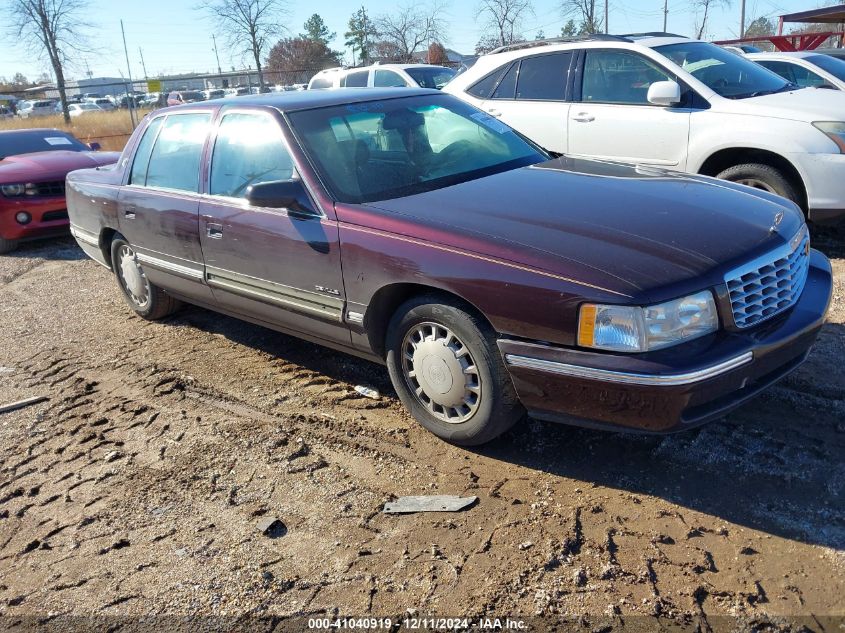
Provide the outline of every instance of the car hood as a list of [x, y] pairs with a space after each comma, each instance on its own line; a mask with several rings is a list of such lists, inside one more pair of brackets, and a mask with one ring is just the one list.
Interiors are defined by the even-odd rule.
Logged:
[[748, 114], [754, 116], [765, 116], [790, 120], [811, 122], [816, 121], [843, 121], [845, 116], [845, 93], [836, 90], [812, 88], [804, 88], [792, 91], [743, 99], [730, 100], [730, 105], [724, 109], [732, 113]]
[[63, 180], [68, 172], [77, 169], [89, 168], [112, 164], [118, 161], [120, 154], [116, 152], [99, 152], [50, 151], [10, 156], [0, 162], [0, 183], [7, 184], [26, 182], [50, 180]]
[[800, 229], [804, 219], [795, 205], [781, 198], [715, 179], [602, 161], [562, 157], [555, 160], [416, 195], [372, 203], [367, 207], [411, 219], [414, 225], [431, 227], [432, 239], [459, 248], [479, 251], [578, 280], [584, 278], [599, 281], [603, 288], [631, 296], [662, 300], [669, 287], [695, 289], [720, 283], [724, 271], [782, 244]]

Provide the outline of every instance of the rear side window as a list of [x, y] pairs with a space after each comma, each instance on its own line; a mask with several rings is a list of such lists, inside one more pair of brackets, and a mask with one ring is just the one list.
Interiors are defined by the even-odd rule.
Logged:
[[277, 123], [265, 115], [237, 113], [225, 116], [220, 124], [213, 152], [209, 194], [240, 198], [245, 196], [247, 188], [251, 185], [266, 182], [292, 179], [293, 165], [291, 157], [283, 142], [281, 131]]
[[316, 78], [311, 81], [310, 89], [319, 89], [330, 88], [332, 85], [331, 81], [328, 78], [322, 77]]
[[565, 100], [566, 85], [571, 59], [572, 52], [563, 52], [553, 54], [524, 58], [520, 66], [516, 97], [520, 100], [546, 100], [561, 101]]
[[516, 87], [517, 77], [519, 70], [519, 63], [517, 62], [512, 65], [497, 86], [492, 96], [493, 99], [503, 99], [510, 100], [514, 99]]
[[342, 83], [346, 87], [367, 87], [369, 71], [359, 71], [357, 72], [353, 72], [347, 75]]
[[473, 85], [467, 90], [468, 94], [480, 99], [486, 99], [490, 98], [500, 79], [508, 69], [510, 67], [506, 65], [481, 79]]
[[146, 178], [151, 152], [164, 117], [159, 117], [150, 122], [136, 150], [129, 181], [129, 184], [146, 185]]
[[210, 114], [197, 114], [171, 115], [166, 118], [152, 152], [147, 173], [146, 186], [157, 187], [192, 192], [198, 192], [200, 160], [210, 121]]

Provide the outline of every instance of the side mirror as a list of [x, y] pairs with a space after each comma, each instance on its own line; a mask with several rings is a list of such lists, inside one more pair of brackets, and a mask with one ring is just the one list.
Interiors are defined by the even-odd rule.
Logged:
[[647, 98], [649, 103], [660, 106], [672, 106], [681, 103], [681, 92], [679, 84], [674, 81], [659, 81], [651, 84], [648, 89]]
[[246, 191], [246, 200], [253, 206], [272, 208], [283, 208], [296, 212], [313, 214], [315, 212], [304, 186], [300, 180], [284, 180], [259, 183], [249, 186]]
[[100, 151], [101, 149], [101, 145], [96, 142], [92, 142], [88, 144], [89, 148], [93, 151]]

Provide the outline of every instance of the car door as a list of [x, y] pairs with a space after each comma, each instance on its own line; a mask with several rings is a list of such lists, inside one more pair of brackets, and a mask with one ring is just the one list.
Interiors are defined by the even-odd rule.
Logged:
[[161, 286], [200, 300], [209, 300], [213, 297], [203, 281], [203, 262], [199, 233], [199, 179], [202, 154], [210, 128], [211, 111], [161, 115], [150, 121], [136, 149], [126, 183], [118, 192], [118, 220], [120, 231], [133, 247], [150, 280]]
[[568, 145], [567, 128], [570, 105], [567, 101], [567, 90], [573, 55], [572, 51], [561, 51], [555, 53], [531, 56], [514, 61], [505, 71], [492, 89], [490, 96], [482, 104], [482, 108], [548, 150], [563, 153], [567, 151]]
[[344, 297], [337, 223], [325, 217], [311, 201], [313, 211], [252, 207], [246, 199], [248, 187], [254, 184], [299, 178], [279, 121], [269, 111], [245, 110], [227, 110], [219, 120], [211, 156], [207, 192], [200, 205], [202, 245], [207, 279], [217, 303], [229, 310], [300, 333], [349, 345], [351, 335], [342, 320]]
[[602, 49], [592, 48], [585, 50], [580, 80], [570, 112], [568, 129], [569, 153], [584, 156], [614, 159], [627, 162], [665, 166], [682, 170], [686, 167], [691, 108], [683, 106], [665, 107], [650, 104], [647, 99], [648, 87], [656, 81], [678, 80], [655, 62], [635, 52], [621, 49]]

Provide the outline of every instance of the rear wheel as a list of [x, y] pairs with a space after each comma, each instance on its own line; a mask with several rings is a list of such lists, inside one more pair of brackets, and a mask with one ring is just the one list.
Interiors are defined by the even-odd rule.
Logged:
[[13, 251], [17, 248], [18, 244], [18, 240], [10, 240], [0, 237], [0, 254], [8, 253]]
[[387, 335], [387, 363], [392, 382], [403, 404], [422, 425], [437, 436], [458, 445], [478, 445], [489, 441], [503, 433], [524, 416], [525, 412], [518, 399], [495, 342], [495, 333], [486, 322], [465, 306], [446, 297], [430, 295], [411, 299], [399, 308], [390, 323]]
[[175, 312], [179, 306], [179, 302], [160, 288], [150, 282], [143, 269], [132, 246], [120, 236], [116, 236], [112, 243], [111, 250], [112, 266], [119, 285], [130, 308], [140, 316], [149, 320], [155, 320], [163, 318]]
[[727, 169], [718, 174], [717, 178], [745, 185], [784, 197], [794, 202], [800, 206], [802, 202], [798, 192], [786, 176], [776, 168], [765, 164], [749, 163], [734, 166]]

